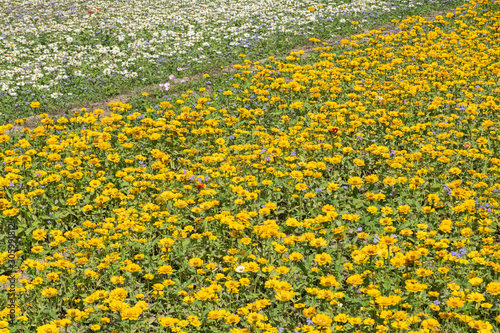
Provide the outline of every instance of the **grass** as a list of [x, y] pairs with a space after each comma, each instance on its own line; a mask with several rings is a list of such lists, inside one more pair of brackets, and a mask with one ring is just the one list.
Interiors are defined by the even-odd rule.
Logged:
[[[500, 292], [498, 254], [498, 123], [496, 96], [500, 88], [491, 73], [496, 74], [498, 39], [495, 23], [499, 4], [485, 1], [457, 7], [460, 3], [408, 6], [378, 4], [391, 12], [374, 18], [356, 12], [357, 2], [341, 9], [350, 15], [329, 19], [326, 11], [343, 5], [305, 3], [294, 10], [304, 34], [259, 34], [272, 42], [244, 47], [223, 44], [220, 31], [211, 35], [218, 48], [206, 53], [178, 50], [186, 59], [143, 68], [145, 77], [99, 82], [99, 90], [68, 106], [32, 98], [29, 106], [3, 105], [21, 131], [1, 136], [4, 175], [1, 179], [2, 240], [15, 242], [17, 319], [8, 326], [7, 294], [2, 295], [0, 331], [45, 332], [324, 332], [339, 330], [347, 332], [498, 332]], [[51, 23], [51, 14], [67, 26], [74, 21], [64, 13], [86, 11], [87, 27], [77, 37], [92, 46], [124, 35], [123, 44], [141, 42], [143, 3], [136, 2], [132, 12], [126, 3], [112, 7], [104, 1], [56, 8], [25, 7]], [[203, 2], [200, 8], [188, 3], [174, 4], [179, 14], [191, 9], [193, 30], [209, 34], [218, 18], [227, 17], [237, 27], [250, 19], [267, 21], [268, 30], [286, 28], [287, 20], [268, 17], [286, 13], [284, 2], [268, 8], [261, 3]], [[47, 24], [38, 34], [39, 42], [52, 45], [47, 36], [64, 37], [64, 26]], [[189, 30], [186, 16], [171, 14], [177, 19], [168, 23], [160, 14], [155, 19], [173, 31]], [[93, 9], [111, 17], [129, 17], [130, 26], [117, 18], [117, 33], [110, 32], [112, 24], [97, 24]], [[200, 57], [230, 48], [236, 48], [229, 56], [211, 59], [211, 65], [199, 65]], [[3, 252], [1, 280], [6, 288], [10, 273], [8, 252]], [[257, 5], [275, 10], [251, 17]], [[90, 61], [81, 73], [96, 77]], [[169, 91], [158, 89], [158, 83], [171, 82]], [[60, 93], [67, 97], [74, 90], [68, 86]], [[131, 64], [131, 72], [147, 63]], [[340, 19], [356, 22], [343, 27]], [[12, 237], [9, 222], [17, 223]], [[40, 114], [29, 119], [27, 111]], [[162, 30], [157, 25], [146, 33]], [[68, 54], [70, 62], [79, 58]]]

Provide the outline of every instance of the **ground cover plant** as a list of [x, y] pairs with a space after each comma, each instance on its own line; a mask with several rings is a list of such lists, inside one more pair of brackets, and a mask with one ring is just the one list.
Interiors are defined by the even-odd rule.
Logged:
[[[1, 236], [8, 235], [7, 221], [17, 222], [18, 257], [16, 321], [9, 326], [6, 294], [2, 295], [0, 329], [35, 332], [170, 332], [497, 332], [500, 324], [498, 169], [500, 165], [498, 124], [499, 2], [472, 2], [429, 20], [414, 15], [396, 23], [395, 31], [372, 30], [331, 44], [312, 37], [317, 46], [309, 55], [294, 51], [285, 59], [254, 62], [241, 52], [236, 74], [205, 78], [212, 87], [212, 94], [196, 98], [192, 89], [175, 98], [143, 94], [126, 103], [110, 103], [111, 114], [102, 118], [104, 109], [88, 110], [54, 120], [43, 113], [40, 126], [11, 135], [0, 135], [4, 173], [0, 179]], [[7, 252], [2, 252], [1, 267], [8, 267]], [[7, 284], [8, 275], [0, 275], [0, 282]], [[13, 124], [0, 126], [2, 132]]]

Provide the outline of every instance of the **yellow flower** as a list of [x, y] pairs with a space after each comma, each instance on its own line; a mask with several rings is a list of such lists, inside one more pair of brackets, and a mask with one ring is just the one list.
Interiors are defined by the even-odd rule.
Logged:
[[298, 183], [295, 187], [296, 190], [301, 191], [306, 189], [309, 187], [306, 184], [302, 183]]
[[357, 274], [353, 274], [355, 275], [351, 275], [348, 279], [347, 277], [346, 283], [355, 286], [360, 285], [363, 283], [364, 279], [361, 275]]
[[328, 276], [324, 276], [320, 277], [320, 284], [326, 287], [336, 287], [340, 286], [340, 284], [333, 275], [326, 275]]
[[300, 181], [303, 177], [303, 176], [302, 172], [298, 171], [293, 171], [290, 173], [290, 177], [292, 178]]
[[136, 264], [132, 263], [122, 268], [122, 269], [132, 273], [140, 272], [142, 270], [140, 266]]
[[171, 266], [164, 265], [159, 268], [158, 268], [157, 272], [160, 274], [173, 274], [173, 270]]
[[473, 286], [479, 286], [483, 281], [483, 279], [478, 277], [475, 277], [468, 280], [468, 282]]
[[481, 293], [475, 292], [471, 292], [473, 293], [468, 294], [466, 298], [468, 302], [482, 302], [486, 299], [485, 298]]
[[296, 293], [293, 291], [291, 291], [281, 290], [277, 292], [275, 296], [276, 300], [283, 302], [286, 302], [290, 300], [294, 297]]
[[332, 319], [339, 323], [347, 323], [348, 319], [349, 321], [349, 316], [343, 313], [340, 313]]
[[384, 178], [383, 183], [385, 185], [393, 186], [394, 185], [397, 183], [397, 179], [393, 178], [395, 177], [388, 177]]
[[353, 160], [353, 163], [357, 166], [365, 166], [365, 162], [362, 160], [356, 158], [356, 159]]
[[323, 327], [330, 327], [333, 321], [328, 315], [322, 314], [316, 314], [312, 319], [313, 322], [317, 325]]
[[422, 327], [428, 329], [432, 329], [440, 326], [439, 322], [435, 319], [425, 319], [427, 320], [423, 320], [421, 324]]
[[302, 259], [303, 257], [303, 255], [301, 253], [297, 252], [293, 252], [287, 257], [291, 260], [294, 261], [298, 261]]
[[488, 139], [484, 138], [485, 137], [481, 137], [476, 140], [476, 141], [480, 147], [481, 146], [482, 146], [486, 144], [487, 142], [488, 144]]
[[363, 185], [363, 180], [359, 177], [352, 177], [348, 179], [348, 183], [351, 184], [352, 188], [357, 187], [359, 188], [360, 187]]
[[33, 238], [39, 241], [46, 238], [47, 232], [43, 230], [39, 229], [35, 229], [33, 232]]
[[157, 319], [160, 324], [161, 325], [165, 327], [174, 327], [175, 323], [176, 325], [180, 320], [175, 318], [167, 317], [160, 317]]
[[322, 253], [320, 254], [316, 254], [314, 260], [317, 264], [321, 266], [329, 263], [332, 261], [332, 257], [328, 254], [326, 253]]
[[120, 315], [121, 313], [121, 320], [132, 320], [137, 321], [138, 318], [142, 312], [139, 308], [131, 307], [133, 308], [130, 308], [122, 309]]
[[57, 333], [59, 332], [59, 328], [54, 324], [46, 324], [48, 325], [44, 325], [37, 328], [37, 333]]
[[31, 102], [30, 105], [30, 107], [34, 108], [38, 108], [40, 106], [40, 102]]
[[31, 251], [33, 253], [37, 253], [37, 254], [42, 252], [44, 251], [44, 247], [42, 246], [36, 246], [32, 248]]
[[487, 292], [493, 295], [499, 295], [500, 293], [500, 282], [490, 282], [486, 287]]
[[453, 309], [462, 307], [464, 304], [464, 303], [460, 298], [456, 297], [452, 297], [446, 301], [446, 304], [452, 308], [454, 308]]
[[11, 209], [7, 209], [2, 212], [3, 215], [7, 217], [11, 217], [16, 216], [19, 212], [18, 208], [16, 207], [15, 207]]
[[57, 295], [58, 293], [57, 289], [53, 288], [48, 288], [43, 290], [42, 290], [41, 294], [46, 298], [51, 298]]
[[198, 267], [202, 266], [204, 262], [199, 258], [193, 258], [188, 261], [188, 264], [192, 267]]

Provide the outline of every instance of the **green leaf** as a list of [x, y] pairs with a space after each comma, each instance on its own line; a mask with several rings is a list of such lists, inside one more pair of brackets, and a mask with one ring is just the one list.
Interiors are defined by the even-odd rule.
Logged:
[[431, 187], [431, 189], [435, 192], [439, 192], [440, 188], [441, 190], [442, 185], [440, 184], [433, 184]]
[[302, 263], [298, 263], [298, 266], [302, 271], [306, 276], [308, 273], [308, 272], [304, 264]]

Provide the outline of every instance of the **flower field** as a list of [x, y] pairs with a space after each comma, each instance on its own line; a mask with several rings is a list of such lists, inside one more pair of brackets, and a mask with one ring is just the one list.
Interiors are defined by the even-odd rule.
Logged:
[[[0, 332], [225, 332], [236, 333], [335, 332], [403, 332], [407, 333], [500, 332], [500, 184], [498, 180], [500, 164], [499, 101], [500, 85], [500, 1], [469, 1], [429, 20], [417, 15], [392, 20], [395, 30], [374, 29], [332, 42], [315, 37], [313, 52], [293, 51], [281, 60], [267, 54], [267, 61], [249, 61], [252, 45], [234, 55], [234, 74], [204, 75], [205, 85], [173, 95], [165, 79], [196, 72], [200, 56], [177, 61], [156, 72], [145, 72], [143, 77], [160, 87], [154, 94], [145, 93], [126, 102], [110, 102], [106, 109], [83, 110], [65, 117], [52, 118], [46, 113], [58, 103], [38, 96], [42, 89], [31, 82], [34, 92], [7, 90], [13, 100], [2, 99], [2, 113], [9, 113], [9, 118], [37, 113], [43, 118], [38, 127], [7, 135], [13, 124], [0, 125], [3, 171], [0, 177], [0, 238], [7, 243], [10, 223], [16, 223], [15, 319], [10, 323], [7, 292], [0, 297]], [[99, 75], [91, 54], [99, 48], [76, 48], [84, 56], [66, 54], [79, 69], [77, 88], [90, 87], [82, 77]], [[241, 9], [221, 6], [207, 1], [207, 17], [226, 15], [237, 23]], [[0, 286], [5, 292], [9, 282], [9, 254], [5, 245], [0, 257]], [[104, 87], [117, 81], [126, 86], [130, 75], [110, 65], [108, 81], [94, 84]], [[63, 8], [57, 20], [53, 3], [33, 6], [49, 7], [54, 31], [62, 32], [64, 16], [72, 8]], [[328, 7], [306, 2], [302, 20], [319, 20], [310, 13], [327, 12]], [[368, 14], [352, 12], [350, 31]], [[72, 91], [60, 81], [48, 88]], [[211, 59], [217, 66], [233, 58], [219, 53], [224, 60]], [[8, 65], [0, 75], [2, 80], [10, 75]], [[315, 29], [322, 39], [332, 32]], [[131, 56], [117, 49], [116, 58]], [[146, 57], [145, 48], [133, 52]], [[83, 8], [92, 16], [95, 9]]]

